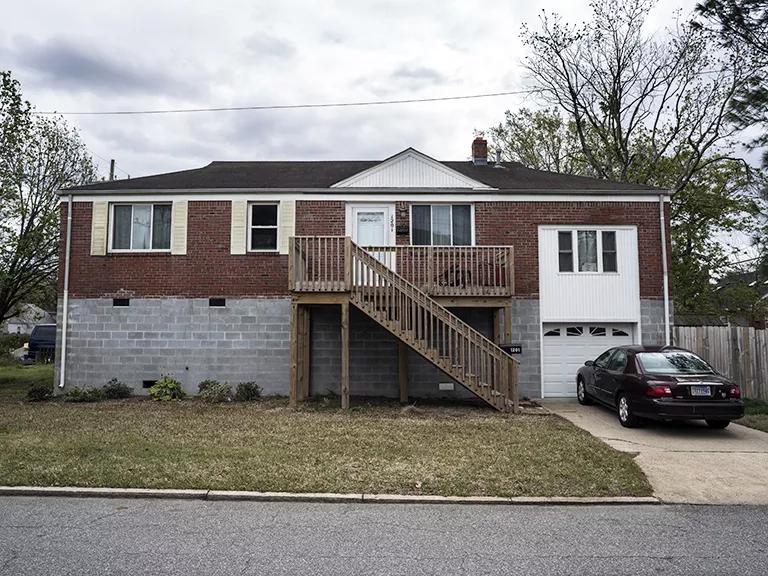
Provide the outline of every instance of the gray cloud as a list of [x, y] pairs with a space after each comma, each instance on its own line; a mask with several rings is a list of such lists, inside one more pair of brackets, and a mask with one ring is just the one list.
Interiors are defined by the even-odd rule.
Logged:
[[0, 53], [18, 68], [32, 72], [37, 84], [59, 89], [115, 94], [131, 94], [144, 93], [178, 95], [200, 94], [201, 89], [191, 82], [178, 78], [175, 74], [124, 60], [117, 56], [101, 51], [97, 45], [91, 46], [62, 37], [55, 37], [40, 41], [25, 37], [16, 37], [0, 49]]
[[260, 59], [286, 60], [293, 57], [296, 52], [296, 47], [288, 41], [266, 33], [260, 33], [251, 36], [244, 41], [245, 48], [250, 56]]
[[437, 70], [424, 66], [401, 65], [390, 74], [390, 79], [401, 87], [415, 89], [421, 88], [427, 86], [438, 86], [447, 83], [448, 79], [441, 73]]

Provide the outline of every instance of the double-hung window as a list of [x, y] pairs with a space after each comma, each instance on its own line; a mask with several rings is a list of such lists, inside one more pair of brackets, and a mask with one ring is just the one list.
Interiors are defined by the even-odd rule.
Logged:
[[412, 232], [411, 239], [413, 245], [458, 246], [469, 246], [472, 242], [472, 215], [471, 204], [437, 204], [433, 205], [412, 205]]
[[170, 251], [171, 227], [171, 203], [159, 204], [145, 203], [127, 204], [112, 204], [111, 233], [111, 251]]
[[618, 265], [616, 235], [616, 231], [580, 229], [572, 230], [558, 231], [558, 264], [560, 272], [584, 272], [613, 273], [618, 271]]
[[251, 251], [273, 251], [278, 249], [278, 205], [274, 203], [268, 204], [258, 203], [254, 203], [249, 205], [249, 247]]

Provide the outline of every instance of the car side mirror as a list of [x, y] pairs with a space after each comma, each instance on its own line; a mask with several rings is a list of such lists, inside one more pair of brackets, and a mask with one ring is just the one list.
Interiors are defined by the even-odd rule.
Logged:
[[590, 367], [596, 364], [595, 363], [593, 360], [586, 360], [584, 364], [585, 366]]

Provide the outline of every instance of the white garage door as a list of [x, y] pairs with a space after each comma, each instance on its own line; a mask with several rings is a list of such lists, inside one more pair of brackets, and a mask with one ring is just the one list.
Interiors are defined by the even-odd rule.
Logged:
[[543, 331], [543, 393], [545, 397], [576, 396], [575, 381], [578, 369], [587, 360], [592, 360], [609, 348], [633, 343], [633, 326], [629, 324], [603, 324], [596, 323], [587, 325], [579, 324], [544, 324]]

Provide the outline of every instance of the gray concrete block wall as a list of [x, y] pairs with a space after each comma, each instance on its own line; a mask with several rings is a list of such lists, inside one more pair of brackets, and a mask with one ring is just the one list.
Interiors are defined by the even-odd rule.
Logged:
[[[289, 377], [290, 331], [290, 299], [227, 299], [225, 307], [210, 307], [207, 299], [160, 298], [156, 299], [131, 299], [129, 307], [114, 307], [112, 299], [70, 299], [67, 364], [65, 388], [101, 386], [114, 377], [133, 387], [136, 393], [143, 393], [142, 380], [155, 380], [167, 373], [181, 381], [188, 393], [196, 393], [198, 383], [207, 378], [231, 382], [256, 381], [267, 394], [287, 394]], [[57, 352], [57, 364], [62, 355]]]
[[522, 354], [514, 356], [521, 362], [518, 369], [519, 392], [521, 397], [536, 398], [541, 398], [541, 330], [539, 299], [514, 299], [512, 303], [512, 343], [522, 344]]
[[[661, 345], [665, 343], [664, 336], [665, 325], [664, 310], [664, 301], [655, 299], [641, 299], [641, 334], [642, 344], [657, 345]], [[673, 324], [673, 306], [670, 302], [670, 324]]]
[[[399, 397], [398, 370], [398, 341], [390, 333], [353, 307], [350, 312], [350, 390], [352, 395], [369, 396]], [[312, 337], [310, 394], [339, 393], [340, 364], [340, 311], [338, 306], [318, 306], [312, 308]], [[521, 393], [529, 397], [540, 397], [540, 345], [537, 300], [514, 301], [513, 310], [513, 341], [522, 343], [524, 351], [518, 358], [521, 362], [519, 373], [521, 381]], [[439, 384], [453, 381], [417, 353], [409, 349], [409, 393], [414, 398], [474, 398], [473, 394], [456, 382], [453, 391], [439, 391]], [[492, 309], [456, 308], [451, 311], [488, 337], [492, 337]]]

